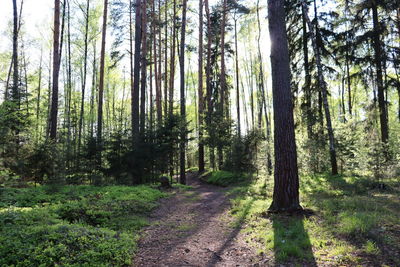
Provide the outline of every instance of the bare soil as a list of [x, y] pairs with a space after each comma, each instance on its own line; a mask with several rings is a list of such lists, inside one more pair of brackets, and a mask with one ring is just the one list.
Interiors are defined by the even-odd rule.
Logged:
[[248, 243], [245, 234], [240, 232], [241, 228], [240, 224], [234, 223], [235, 219], [228, 212], [230, 203], [229, 198], [226, 194], [226, 189], [201, 182], [196, 173], [187, 173], [187, 184], [193, 186], [192, 190], [176, 192], [172, 197], [162, 200], [159, 207], [152, 213], [150, 226], [145, 229], [138, 245], [138, 250], [134, 260], [134, 266], [158, 267], [167, 266], [177, 267], [182, 266], [267, 266], [267, 262], [263, 264], [257, 258], [254, 248]]

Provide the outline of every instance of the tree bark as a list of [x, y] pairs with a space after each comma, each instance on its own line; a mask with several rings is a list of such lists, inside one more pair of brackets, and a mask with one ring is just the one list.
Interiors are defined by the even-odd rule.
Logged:
[[87, 74], [87, 69], [88, 47], [88, 38], [89, 16], [90, 0], [86, 0], [86, 5], [85, 22], [85, 28], [84, 45], [84, 49], [83, 70], [82, 84], [81, 93], [81, 103], [79, 120], [78, 141], [78, 154], [80, 153], [81, 141], [83, 124], [84, 110], [84, 102], [86, 86]]
[[101, 166], [101, 159], [102, 143], [103, 109], [103, 105], [104, 83], [105, 58], [106, 35], [107, 23], [108, 1], [109, 0], [104, 0], [103, 22], [102, 29], [102, 40], [101, 47], [100, 62], [99, 85], [98, 99], [97, 130], [97, 138], [98, 154], [99, 152], [98, 159], [98, 165]]
[[303, 52], [304, 60], [305, 80], [304, 87], [305, 103], [306, 115], [307, 133], [308, 139], [311, 139], [313, 135], [312, 130], [312, 116], [311, 103], [312, 105], [311, 98], [311, 78], [309, 62], [308, 43], [307, 27], [307, 23], [305, 17], [304, 11], [302, 11], [302, 16], [303, 28], [302, 26], [303, 34]]
[[172, 40], [171, 54], [170, 63], [170, 70], [169, 91], [169, 115], [172, 115], [173, 111], [173, 100], [174, 88], [175, 68], [175, 61], [176, 41], [176, 0], [173, 0], [173, 19]]
[[183, 0], [182, 11], [182, 25], [181, 30], [180, 53], [179, 57], [180, 65], [180, 91], [181, 99], [180, 103], [181, 121], [182, 119], [181, 126], [181, 133], [180, 140], [181, 138], [180, 147], [180, 184], [186, 184], [185, 163], [186, 138], [186, 111], [185, 88], [185, 47], [186, 25], [187, 1], [187, 0]]
[[[223, 119], [224, 119], [225, 111], [225, 94], [227, 90], [226, 78], [225, 55], [225, 31], [227, 7], [227, 0], [221, 0], [223, 1], [222, 6], [222, 11], [221, 36], [221, 41], [220, 45], [221, 53], [221, 60], [220, 83], [220, 96], [219, 111], [222, 118]], [[219, 169], [221, 169], [223, 164], [223, 153], [222, 146], [220, 143], [217, 148], [218, 158], [218, 165]]]
[[204, 148], [203, 131], [204, 107], [203, 84], [203, 7], [203, 0], [199, 0], [199, 46], [198, 51], [199, 55], [198, 62], [198, 126], [199, 124], [198, 132], [199, 136], [198, 151], [198, 163], [199, 173], [203, 172], [205, 168], [204, 157]]
[[389, 138], [389, 129], [387, 115], [386, 105], [384, 91], [385, 91], [383, 83], [382, 58], [382, 48], [380, 38], [380, 24], [378, 14], [378, 7], [376, 1], [372, 1], [373, 25], [373, 40], [374, 56], [376, 72], [376, 78], [378, 93], [378, 100], [380, 120], [381, 136], [381, 141], [387, 145]]
[[58, 82], [59, 78], [60, 58], [59, 50], [60, 46], [60, 0], [54, 0], [54, 20], [53, 51], [53, 63], [52, 86], [52, 96], [50, 116], [50, 133], [49, 138], [56, 141], [57, 133], [57, 127], [58, 105], [58, 88], [59, 84]]
[[271, 61], [273, 94], [274, 118], [275, 127], [274, 129], [275, 149], [275, 162], [274, 185], [273, 201], [268, 210], [272, 212], [294, 211], [302, 209], [299, 200], [299, 183], [296, 148], [294, 126], [292, 96], [290, 85], [290, 71], [288, 45], [285, 23], [284, 0], [268, 0], [268, 10], [269, 28], [271, 43]]
[[141, 71], [140, 102], [140, 132], [141, 138], [143, 138], [145, 133], [145, 95], [146, 91], [147, 69], [147, 15], [146, 8], [147, 10], [146, 0], [142, 1], [142, 11], [141, 9], [142, 15], [141, 17], [142, 21], [142, 31], [141, 38], [142, 36], [141, 67]]
[[136, 0], [136, 4], [135, 10], [136, 8], [135, 21], [135, 41], [134, 64], [134, 77], [133, 86], [131, 89], [132, 99], [131, 103], [132, 115], [132, 127], [133, 147], [137, 147], [139, 143], [139, 101], [140, 69], [141, 47], [141, 34], [142, 30], [141, 28], [142, 24], [141, 17], [141, 0]]

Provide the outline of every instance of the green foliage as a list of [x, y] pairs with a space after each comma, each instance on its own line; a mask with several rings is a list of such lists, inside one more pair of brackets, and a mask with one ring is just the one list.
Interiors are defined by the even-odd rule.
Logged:
[[237, 184], [239, 182], [243, 181], [247, 178], [246, 175], [220, 170], [222, 171], [214, 171], [210, 173], [206, 174], [205, 173], [206, 180], [208, 183], [216, 185], [225, 187], [231, 185]]
[[148, 223], [144, 216], [154, 208], [158, 199], [167, 195], [159, 190], [143, 185], [135, 187], [113, 186], [102, 187], [88, 186], [61, 186], [57, 192], [52, 192], [51, 186], [18, 189], [14, 188], [2, 188], [0, 194], [0, 266], [52, 266], [56, 264], [64, 266], [129, 266], [136, 246], [137, 236], [137, 231]]
[[246, 135], [242, 137], [236, 136], [232, 137], [230, 149], [229, 148], [227, 159], [226, 159], [222, 168], [226, 170], [238, 173], [245, 172], [251, 173], [256, 171], [255, 158], [256, 153], [257, 155], [257, 148], [262, 139], [262, 133], [258, 130], [253, 130]]
[[313, 210], [314, 215], [307, 217], [295, 215], [282, 215], [266, 214], [267, 209], [271, 202], [272, 196], [272, 179], [259, 179], [250, 185], [243, 185], [232, 190], [236, 196], [232, 201], [232, 207], [231, 212], [246, 226], [244, 230], [249, 235], [249, 242], [257, 242], [256, 246], [260, 247], [260, 253], [265, 253], [269, 257], [274, 257], [277, 262], [289, 265], [294, 262], [304, 265], [323, 265], [327, 263], [334, 265], [363, 265], [363, 259], [356, 257], [367, 253], [375, 256], [377, 262], [395, 266], [400, 263], [396, 257], [391, 251], [400, 249], [396, 232], [400, 206], [398, 199], [399, 185], [396, 179], [386, 179], [387, 189], [383, 191], [375, 186], [376, 182], [374, 178], [369, 177], [353, 176], [308, 175], [300, 177], [302, 206]]

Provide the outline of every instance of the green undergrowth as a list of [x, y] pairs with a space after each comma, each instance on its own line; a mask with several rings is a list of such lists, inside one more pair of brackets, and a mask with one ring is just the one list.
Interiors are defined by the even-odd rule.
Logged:
[[155, 188], [145, 185], [132, 187], [124, 186], [108, 186], [104, 187], [86, 186], [63, 186], [56, 189], [44, 186], [23, 189], [5, 188], [0, 188], [0, 266], [129, 266], [132, 260], [132, 256], [135, 250], [139, 229], [148, 224], [146, 216], [157, 204], [157, 200], [168, 195]]
[[314, 214], [310, 216], [271, 214], [265, 213], [272, 202], [273, 178], [259, 179], [249, 185], [244, 185], [232, 188], [229, 192], [237, 195], [232, 200], [231, 213], [237, 217], [235, 228], [240, 224], [252, 244], [257, 248], [259, 253], [268, 255], [274, 258], [277, 263], [287, 264], [320, 265], [379, 265], [396, 266], [400, 265], [400, 229], [398, 223], [400, 219], [400, 188], [398, 180], [387, 180], [385, 189], [381, 190], [377, 188], [373, 179], [365, 177], [317, 175], [309, 175], [300, 177], [301, 204], [304, 208], [312, 210]]
[[213, 171], [205, 172], [200, 178], [207, 182], [208, 183], [220, 186], [225, 187], [232, 185], [236, 185], [243, 182], [248, 178], [248, 174], [237, 173], [221, 170], [217, 170], [219, 171]]

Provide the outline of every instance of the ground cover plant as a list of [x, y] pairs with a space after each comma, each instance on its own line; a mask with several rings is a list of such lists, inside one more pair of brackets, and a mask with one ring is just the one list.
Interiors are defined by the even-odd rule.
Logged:
[[155, 188], [146, 185], [134, 186], [136, 187], [118, 186], [107, 186], [103, 187], [89, 186], [63, 186], [54, 191], [52, 187], [44, 186], [25, 188], [0, 188], [0, 266], [52, 266], [56, 264], [62, 266], [127, 266], [131, 264], [139, 233], [139, 229], [148, 224], [146, 216], [157, 204], [157, 200], [168, 195]]
[[302, 202], [306, 212], [299, 214], [266, 214], [266, 208], [270, 205], [272, 198], [271, 179], [260, 179], [252, 183], [231, 189], [230, 194], [238, 194], [232, 201], [231, 213], [244, 223], [244, 230], [248, 235], [249, 241], [258, 249], [258, 253], [280, 264], [331, 265], [376, 265], [395, 266], [399, 265], [400, 234], [398, 222], [400, 215], [400, 203], [399, 199], [400, 189], [398, 179], [386, 180], [386, 186], [384, 190], [377, 188], [373, 179], [367, 177], [349, 176], [334, 176], [319, 174], [321, 175], [305, 175], [300, 178], [301, 182], [300, 189]]

